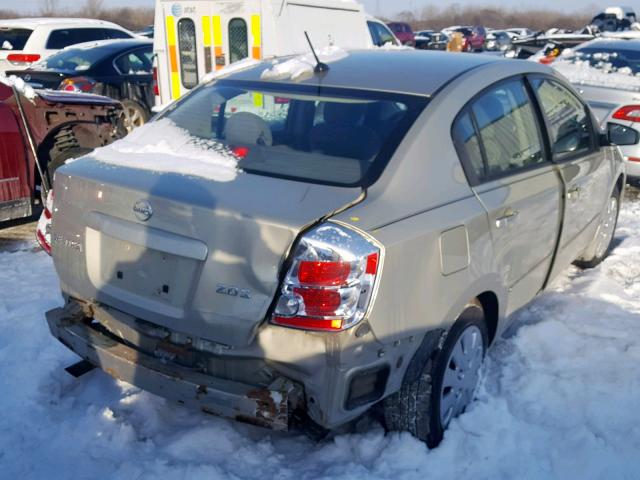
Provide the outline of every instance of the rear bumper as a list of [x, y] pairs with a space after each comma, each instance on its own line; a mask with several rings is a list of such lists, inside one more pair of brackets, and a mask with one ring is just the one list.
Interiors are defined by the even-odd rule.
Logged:
[[275, 379], [268, 388], [257, 387], [213, 377], [173, 364], [168, 364], [159, 359], [145, 354], [120, 342], [92, 327], [87, 321], [90, 317], [75, 303], [70, 303], [65, 307], [47, 311], [46, 316], [51, 333], [79, 356], [100, 368], [113, 377], [132, 384], [157, 395], [183, 404], [201, 409], [205, 412], [281, 431], [288, 431], [291, 414], [290, 399], [298, 389], [294, 383], [283, 377]]

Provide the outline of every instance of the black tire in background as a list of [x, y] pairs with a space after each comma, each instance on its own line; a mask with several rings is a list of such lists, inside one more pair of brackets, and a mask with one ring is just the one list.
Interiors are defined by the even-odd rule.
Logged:
[[[440, 409], [445, 393], [444, 381], [448, 371], [452, 370], [452, 353], [462, 337], [471, 331], [478, 332], [482, 343], [482, 361], [488, 347], [488, 335], [483, 308], [477, 300], [468, 305], [447, 334], [443, 343], [439, 337], [433, 342], [435, 347], [430, 354], [421, 358], [420, 350], [408, 368], [401, 389], [383, 401], [384, 416], [387, 429], [393, 431], [406, 431], [426, 443], [429, 448], [434, 448], [441, 442], [444, 432], [448, 425], [442, 422]], [[461, 406], [462, 410], [458, 414], [462, 413], [473, 399], [472, 392], [468, 402]]]

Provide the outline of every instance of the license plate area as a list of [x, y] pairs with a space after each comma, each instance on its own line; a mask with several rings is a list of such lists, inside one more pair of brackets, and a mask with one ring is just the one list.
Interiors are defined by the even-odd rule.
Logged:
[[89, 277], [94, 287], [124, 301], [130, 301], [132, 295], [181, 309], [185, 305], [198, 267], [198, 261], [139, 245], [116, 238], [88, 227], [87, 232], [87, 266]]

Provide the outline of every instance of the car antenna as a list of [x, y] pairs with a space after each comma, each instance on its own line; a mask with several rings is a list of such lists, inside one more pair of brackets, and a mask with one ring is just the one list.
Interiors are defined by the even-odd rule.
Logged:
[[314, 69], [315, 74], [316, 73], [324, 73], [328, 72], [330, 68], [329, 67], [328, 65], [320, 61], [317, 55], [309, 36], [306, 30], [304, 33], [313, 54], [317, 63]]

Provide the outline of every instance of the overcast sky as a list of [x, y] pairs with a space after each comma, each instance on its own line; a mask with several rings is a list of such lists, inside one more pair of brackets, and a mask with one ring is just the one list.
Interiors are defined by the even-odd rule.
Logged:
[[[455, 3], [462, 5], [491, 5], [506, 6], [515, 8], [523, 5], [522, 0], [459, 0], [453, 1], [415, 0], [358, 0], [364, 3], [369, 13], [376, 15], [384, 15], [389, 17], [402, 10], [409, 10], [420, 11], [425, 5], [451, 5]], [[594, 10], [618, 3], [614, 0], [605, 1], [579, 0], [537, 0], [533, 2], [526, 2], [527, 6], [560, 10], [564, 11], [571, 10], [582, 10], [588, 6], [592, 5]], [[42, 0], [22, 0], [18, 1], [0, 0], [0, 8], [11, 8], [23, 12], [37, 12], [42, 4]], [[154, 0], [104, 0], [105, 6], [153, 6]], [[73, 8], [82, 4], [84, 0], [58, 0], [61, 7]], [[622, 4], [634, 7], [636, 11], [640, 11], [640, 0], [623, 0]]]

